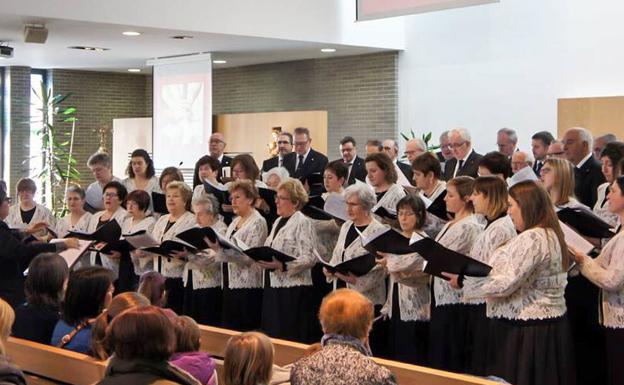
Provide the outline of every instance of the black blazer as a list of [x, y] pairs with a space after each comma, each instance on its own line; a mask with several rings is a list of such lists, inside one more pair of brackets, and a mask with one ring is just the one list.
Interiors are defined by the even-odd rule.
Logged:
[[262, 172], [266, 172], [272, 169], [273, 168], [278, 167], [279, 163], [279, 158], [280, 157], [276, 156], [265, 160], [263, 162], [261, 170]]
[[404, 163], [397, 160], [397, 162], [396, 163], [401, 171], [412, 185], [414, 185], [413, 176], [413, 172], [410, 165]]
[[[309, 153], [304, 162], [303, 167], [301, 172], [297, 173], [296, 170], [297, 153], [293, 152], [286, 155], [283, 160], [283, 165], [288, 171], [291, 177], [298, 178], [303, 182], [312, 174], [318, 174], [322, 177], [325, 168], [328, 162], [328, 158], [323, 154], [312, 149], [310, 149]], [[324, 190], [322, 185], [320, 186], [310, 186], [310, 195], [320, 195]]]
[[541, 161], [535, 160], [532, 168], [535, 174], [539, 177], [540, 175], [541, 168], [543, 167], [544, 161]]
[[230, 156], [223, 155], [223, 156], [220, 163], [220, 167], [219, 171], [217, 175], [217, 180], [220, 182], [222, 182], [223, 173], [222, 170], [223, 167], [229, 167], [231, 164], [233, 158], [229, 157]]
[[597, 188], [606, 181], [601, 169], [601, 164], [591, 155], [581, 168], [576, 167], [574, 168], [575, 178], [575, 194], [577, 199], [582, 203], [591, 208], [593, 207], [597, 199]]
[[365, 182], [367, 174], [365, 167], [364, 159], [356, 156], [352, 163], [351, 171], [348, 177], [347, 185], [351, 185], [354, 184], [356, 179]]
[[[478, 167], [479, 163], [483, 156], [477, 153], [473, 150], [470, 155], [466, 160], [463, 165], [458, 171], [457, 176], [470, 176], [474, 178], [478, 177]], [[446, 161], [444, 169], [444, 179], [447, 181], [453, 178], [453, 173], [455, 169], [457, 163], [457, 159], [453, 158]]]

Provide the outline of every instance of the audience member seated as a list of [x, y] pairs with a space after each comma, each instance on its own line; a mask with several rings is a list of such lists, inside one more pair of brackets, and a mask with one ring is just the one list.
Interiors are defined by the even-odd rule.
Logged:
[[128, 178], [124, 179], [123, 183], [129, 193], [136, 190], [140, 190], [144, 191], [150, 196], [149, 207], [149, 213], [153, 212], [153, 205], [151, 201], [151, 193], [156, 192], [161, 193], [159, 185], [159, 180], [155, 175], [155, 170], [153, 161], [146, 150], [138, 149], [131, 152], [131, 158], [127, 167], [126, 172]]
[[533, 166], [533, 170], [537, 176], [539, 176], [539, 172], [547, 156], [548, 148], [555, 140], [551, 133], [547, 131], [542, 131], [535, 133], [532, 137], [532, 151], [535, 161]]
[[1, 299], [0, 300], [0, 384], [5, 385], [15, 384], [16, 385], [26, 385], [26, 380], [21, 370], [12, 364], [10, 359], [7, 355], [6, 349], [6, 345], [8, 338], [11, 333], [11, 329], [15, 319], [15, 315], [13, 309], [8, 303]]
[[76, 185], [72, 185], [68, 187], [65, 198], [66, 204], [69, 211], [64, 217], [57, 221], [55, 231], [60, 239], [61, 238], [65, 237], [69, 231], [82, 231], [86, 233], [92, 214], [84, 210], [85, 202], [85, 191], [80, 187]]
[[319, 317], [324, 335], [321, 341], [322, 349], [316, 353], [295, 363], [291, 372], [291, 381], [292, 385], [313, 384], [333, 385], [344, 384], [396, 384], [396, 379], [390, 371], [376, 363], [370, 358], [371, 354], [368, 344], [368, 336], [372, 327], [373, 317], [373, 304], [365, 297], [356, 291], [348, 289], [340, 289], [331, 293], [324, 298], [319, 313]]
[[175, 352], [169, 360], [169, 363], [185, 371], [190, 374], [203, 385], [215, 385], [217, 382], [216, 363], [209, 353], [199, 351], [200, 347], [200, 329], [196, 322], [191, 318], [187, 316], [179, 316], [175, 321], [176, 348]]
[[105, 360], [109, 358], [112, 352], [108, 348], [105, 340], [107, 328], [114, 318], [126, 310], [137, 307], [150, 305], [149, 300], [144, 296], [135, 292], [125, 292], [114, 297], [105, 311], [100, 314], [96, 319], [92, 328], [91, 347], [92, 354], [96, 359]]
[[186, 385], [201, 385], [198, 381], [185, 371], [179, 369], [168, 362], [175, 350], [176, 340], [173, 324], [161, 309], [153, 306], [146, 306], [129, 309], [117, 316], [107, 330], [106, 339], [109, 347], [113, 354], [106, 369], [105, 376], [97, 385], [123, 385], [146, 384], [171, 385], [175, 384]]
[[608, 201], [607, 196], [609, 192], [610, 186], [622, 172], [620, 164], [623, 158], [624, 160], [624, 142], [611, 142], [605, 146], [600, 155], [600, 159], [602, 166], [602, 171], [606, 181], [598, 187], [597, 200], [593, 208], [594, 212], [613, 227], [617, 227], [619, 223], [619, 219], [618, 215], [611, 212], [608, 207]]
[[252, 385], [269, 384], [272, 376], [272, 372], [274, 352], [273, 344], [267, 336], [258, 332], [246, 332], [234, 336], [229, 339], [225, 348], [224, 363], [224, 385]]
[[604, 134], [606, 135], [599, 136], [594, 138], [593, 149], [593, 155], [595, 159], [600, 161], [601, 159], [602, 150], [606, 147], [607, 144], [617, 141], [617, 137], [613, 134]]
[[165, 192], [168, 185], [172, 182], [176, 181], [180, 182], [184, 182], [184, 177], [181, 171], [176, 167], [166, 167], [161, 173], [159, 180], [159, 184], [161, 191]]
[[113, 181], [122, 182], [122, 180], [112, 175], [112, 161], [110, 155], [103, 153], [95, 153], [87, 160], [87, 165], [92, 172], [96, 181], [89, 185], [86, 190], [86, 204], [85, 209], [92, 213], [104, 209], [103, 194], [104, 186]]
[[555, 140], [550, 144], [548, 148], [546, 157], [547, 159], [551, 158], [555, 158], [566, 159], [564, 148], [564, 144], [560, 141], [559, 140]]
[[60, 318], [61, 304], [63, 300], [65, 288], [69, 274], [69, 270], [65, 261], [61, 256], [51, 253], [46, 253], [38, 256], [30, 263], [25, 283], [26, 302], [15, 308], [17, 322], [13, 325], [12, 336], [40, 343], [46, 344], [50, 342], [54, 329]]
[[288, 170], [283, 167], [274, 167], [263, 174], [263, 180], [269, 189], [276, 191], [278, 186], [289, 177]]
[[593, 142], [593, 138], [588, 130], [580, 127], [568, 129], [564, 134], [563, 140], [566, 159], [574, 165], [575, 183], [575, 195], [580, 202], [589, 207], [593, 207], [597, 199], [597, 190], [600, 185], [606, 181], [601, 171], [601, 164], [592, 156]]
[[516, 131], [512, 129], [508, 128], [501, 128], [497, 133], [497, 141], [498, 151], [503, 154], [510, 160], [512, 156], [517, 150], [517, 143], [518, 139]]
[[140, 278], [139, 282], [138, 293], [142, 294], [149, 300], [151, 305], [159, 307], [164, 307], [166, 303], [165, 278], [159, 273], [155, 271], [150, 271], [143, 274]]
[[193, 200], [210, 195], [206, 191], [203, 183], [206, 181], [216, 185], [218, 182], [217, 178], [220, 168], [220, 164], [217, 159], [207, 155], [200, 158], [196, 163], [193, 179]]
[[471, 136], [468, 130], [464, 128], [456, 128], [449, 131], [449, 144], [451, 147], [453, 154], [453, 159], [450, 159], [445, 162], [444, 177], [447, 181], [457, 176], [467, 176], [476, 177], [482, 155], [475, 152], [472, 147]]
[[[34, 197], [37, 189], [34, 181], [29, 178], [23, 178], [18, 181], [16, 187], [18, 199], [18, 203], [11, 206], [6, 222], [12, 229], [23, 229], [28, 227], [29, 225], [44, 222], [52, 228], [57, 224], [55, 218], [49, 209], [42, 205], [35, 202]], [[42, 233], [35, 233], [38, 235], [45, 235], [45, 230], [42, 230]]]
[[503, 154], [497, 151], [493, 151], [486, 154], [481, 158], [478, 164], [478, 176], [496, 176], [505, 181], [512, 175], [512, 170], [510, 160]]
[[278, 155], [263, 161], [261, 172], [267, 172], [276, 167], [283, 167], [283, 161], [285, 156], [293, 151], [293, 137], [291, 133], [285, 132], [281, 132], [278, 136], [277, 141], [278, 151]]
[[366, 146], [366, 156], [376, 153], [382, 152], [383, 150], [383, 146], [381, 142], [381, 141], [373, 139], [367, 141]]
[[348, 166], [347, 175], [344, 186], [354, 184], [356, 180], [364, 182], [366, 177], [366, 172], [364, 164], [364, 159], [358, 156], [357, 151], [356, 142], [354, 138], [350, 136], [345, 136], [340, 142], [340, 148], [341, 158], [344, 164]]
[[62, 316], [55, 326], [50, 343], [54, 346], [86, 354], [91, 354], [91, 344], [92, 326], [97, 316], [110, 305], [114, 289], [112, 273], [108, 269], [97, 266], [91, 266], [72, 271], [70, 274], [62, 310]]

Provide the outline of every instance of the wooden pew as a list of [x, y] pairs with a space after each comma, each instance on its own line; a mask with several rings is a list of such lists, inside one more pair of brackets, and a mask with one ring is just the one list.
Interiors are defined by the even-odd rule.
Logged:
[[[453, 373], [420, 366], [412, 365], [384, 359], [374, 358], [375, 361], [391, 370], [396, 376], [398, 383], [407, 385], [416, 384], [439, 385], [495, 385], [495, 382], [472, 376]], [[229, 338], [241, 332], [209, 326], [200, 325], [201, 337], [201, 345], [200, 349], [207, 352], [216, 357], [223, 357], [225, 346]], [[272, 341], [275, 348], [274, 363], [277, 365], [282, 366], [292, 363], [303, 357], [304, 352], [309, 346], [305, 344], [272, 338]]]
[[29, 383], [44, 383], [45, 380], [76, 385], [86, 385], [93, 384], [103, 377], [107, 362], [96, 360], [86, 355], [46, 345], [10, 337], [7, 344], [7, 353], [14, 363], [30, 376]]
[[[15, 364], [29, 375], [29, 384], [50, 384], [50, 381], [76, 385], [87, 385], [97, 383], [103, 376], [107, 362], [97, 360], [85, 355], [29, 341], [13, 338], [9, 338], [7, 345], [7, 352]], [[458, 374], [387, 360], [375, 358], [378, 363], [385, 366], [395, 374], [399, 384], [456, 385], [496, 385], [494, 382], [471, 376]], [[223, 383], [223, 361], [221, 360], [227, 340], [240, 332], [225, 329], [201, 325], [201, 350], [208, 352], [217, 359], [217, 372], [221, 383]], [[275, 364], [282, 366], [295, 362], [302, 357], [308, 345], [279, 339], [272, 339], [275, 349]]]

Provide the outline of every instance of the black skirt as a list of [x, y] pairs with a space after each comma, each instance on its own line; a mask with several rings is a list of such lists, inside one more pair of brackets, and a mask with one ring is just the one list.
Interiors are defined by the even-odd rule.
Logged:
[[464, 305], [464, 312], [466, 325], [465, 350], [466, 363], [465, 368], [466, 372], [473, 375], [482, 376], [486, 376], [487, 358], [487, 348], [489, 328], [489, 320], [486, 316], [486, 304], [479, 304], [477, 305]]
[[270, 287], [269, 272], [265, 271], [265, 285], [263, 293], [262, 308], [261, 328], [265, 333], [271, 337], [306, 343], [314, 342], [311, 336], [312, 323], [317, 322], [313, 307], [313, 301], [314, 297], [313, 286], [300, 286], [277, 288]]
[[466, 326], [465, 317], [465, 305], [457, 304], [437, 306], [432, 307], [429, 329], [429, 363], [431, 367], [443, 370], [461, 373], [465, 372], [465, 362], [466, 364], [465, 349]]
[[182, 314], [184, 307], [184, 287], [182, 278], [176, 278], [166, 277], [165, 282], [166, 307], [172, 310], [177, 314]]
[[579, 275], [575, 277], [569, 277], [565, 292], [567, 315], [571, 329], [576, 362], [583, 364], [578, 366], [576, 372], [577, 378], [577, 385], [593, 385], [606, 383], [606, 366], [604, 329], [599, 324], [599, 317], [598, 310], [600, 306], [599, 295], [599, 289], [585, 277]]
[[[500, 319], [491, 319], [488, 341], [488, 374], [497, 376], [511, 383], [518, 385], [576, 385], [576, 380], [573, 348], [569, 324], [566, 316], [554, 319], [525, 321], [516, 321]], [[594, 370], [586, 366], [584, 370]]]
[[228, 263], [223, 263], [223, 289], [222, 312], [222, 327], [229, 329], [241, 331], [247, 331], [256, 330], [260, 328], [263, 288], [243, 288], [233, 289], [229, 288]]
[[429, 325], [429, 321], [402, 321], [400, 318], [400, 311], [398, 295], [398, 287], [396, 283], [394, 285], [392, 299], [392, 316], [389, 321], [389, 344], [388, 351], [391, 359], [407, 363], [425, 366], [427, 362], [428, 349]]
[[619, 385], [624, 384], [624, 329], [618, 329], [608, 328], [605, 330], [606, 342], [607, 377], [608, 385]]
[[196, 289], [193, 288], [192, 271], [188, 270], [187, 285], [184, 290], [183, 305], [183, 314], [192, 318], [198, 323], [204, 325], [221, 326], [221, 312], [222, 292], [221, 287]]

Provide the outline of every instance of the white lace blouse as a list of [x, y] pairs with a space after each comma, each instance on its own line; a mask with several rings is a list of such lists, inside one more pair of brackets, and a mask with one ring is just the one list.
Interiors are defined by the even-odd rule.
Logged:
[[[163, 215], [159, 218], [154, 227], [152, 235], [157, 241], [162, 242], [166, 240], [175, 240], [177, 234], [196, 226], [196, 220], [193, 213], [186, 211], [165, 233], [165, 229], [170, 218], [170, 214]], [[158, 259], [161, 258], [161, 269], [160, 273], [165, 277], [170, 278], [182, 278], [186, 262], [184, 260], [173, 258], [163, 257], [153, 254], [153, 263], [154, 269], [158, 269]]]
[[34, 224], [40, 222], [45, 222], [52, 228], [56, 227], [56, 219], [50, 210], [41, 204], [35, 203], [35, 211], [31, 220], [30, 223], [23, 223], [21, 215], [20, 206], [18, 202], [9, 208], [9, 213], [5, 221], [9, 226], [11, 228], [18, 229], [22, 229], [27, 228], [29, 224]]
[[619, 216], [613, 213], [608, 210], [608, 203], [606, 199], [607, 192], [609, 187], [609, 183], [605, 182], [598, 187], [597, 192], [597, 200], [593, 208], [593, 212], [612, 227], [615, 228], [620, 224]]
[[[393, 309], [393, 297], [396, 282], [398, 290], [398, 303], [399, 305], [398, 314], [400, 321], [428, 321], [430, 317], [431, 296], [430, 295], [430, 276], [422, 272], [425, 260], [417, 253], [401, 255], [390, 254], [387, 265], [387, 269], [390, 274], [390, 279], [387, 300], [381, 312], [391, 318], [396, 315], [396, 309]], [[408, 273], [406, 278], [401, 278], [395, 273]]]
[[[162, 193], [159, 183], [159, 179], [155, 176], [152, 176], [148, 182], [147, 186], [142, 190], [148, 193], [150, 197], [150, 201], [148, 209], [149, 213], [153, 212], [153, 203], [151, 197], [152, 192]], [[121, 182], [126, 188], [128, 193], [133, 192], [131, 191], [137, 190], [136, 184], [134, 178], [130, 178], [128, 177]]]
[[[367, 274], [357, 278], [357, 282], [353, 285], [347, 283], [348, 288], [356, 290], [371, 300], [374, 305], [381, 305], [385, 303], [386, 299], [386, 294], [385, 279], [387, 272], [385, 268], [378, 264]], [[353, 223], [350, 219], [342, 225], [335, 248], [334, 248], [330, 264], [335, 265], [369, 253], [363, 246], [359, 236], [345, 248], [345, 241], [349, 230]], [[387, 227], [374, 219], [361, 234], [365, 237]], [[334, 289], [336, 289], [337, 279], [334, 279]]]
[[[191, 271], [193, 287], [193, 290], [220, 287], [222, 286], [221, 271], [221, 263], [216, 260], [214, 251], [210, 250], [201, 251], [196, 254], [189, 254], [187, 263], [185, 264], [183, 274], [183, 283], [185, 287], [188, 285], [188, 272]], [[223, 221], [217, 221], [211, 228], [221, 235], [225, 235], [227, 227]]]
[[[400, 199], [402, 199], [406, 194], [404, 188], [394, 182], [388, 189], [383, 196], [371, 210], [371, 212], [375, 212], [378, 208], [382, 207], [389, 211], [396, 212], [396, 205]], [[376, 219], [380, 220], [380, 218], [376, 216]]]
[[[139, 222], [134, 224], [133, 218], [129, 215], [124, 221], [121, 227], [122, 229], [122, 235], [126, 235], [135, 233], [144, 230], [148, 233], [153, 233], [153, 229], [156, 221], [154, 217], [148, 216]], [[135, 274], [140, 275], [148, 271], [153, 271], [153, 258], [141, 258], [133, 257], [131, 253], [131, 257], [134, 267]]]
[[78, 231], [87, 232], [89, 224], [92, 214], [86, 211], [74, 225], [71, 224], [71, 212], [62, 218], [56, 223], [56, 227], [55, 231], [59, 238], [63, 238], [71, 231]]
[[[100, 253], [100, 256], [103, 267], [105, 267], [113, 271], [115, 278], [118, 276], [119, 268], [119, 262], [117, 259], [113, 259], [109, 258], [106, 254]], [[99, 211], [91, 216], [87, 230], [88, 233], [92, 233], [96, 231], [99, 222], [101, 218], [106, 211]], [[124, 221], [128, 214], [126, 210], [122, 207], [119, 207], [112, 216], [110, 220], [116, 220], [120, 227], [121, 227]], [[90, 264], [95, 266], [97, 252], [90, 252]]]
[[[485, 230], [478, 235], [471, 249], [469, 256], [475, 259], [491, 266], [493, 263], [492, 259], [495, 250], [517, 236], [515, 227], [509, 215], [505, 215], [486, 226]], [[474, 298], [472, 299], [464, 298], [464, 303], [475, 304], [480, 304], [485, 303], [485, 298]]]
[[[478, 235], [482, 232], [484, 227], [475, 215], [470, 215], [454, 223], [450, 222], [444, 226], [436, 238], [437, 242], [450, 249], [468, 256]], [[446, 280], [436, 277], [433, 278], [435, 306], [442, 306], [462, 303], [462, 289], [453, 289]]]
[[495, 251], [493, 256], [494, 266], [488, 277], [479, 278], [473, 277], [465, 277], [463, 291], [468, 298], [486, 297], [487, 313], [488, 318], [501, 318], [515, 320], [530, 320], [555, 318], [564, 315], [566, 311], [564, 293], [567, 282], [567, 273], [562, 267], [562, 251], [555, 233], [552, 229], [532, 228], [523, 232]]
[[603, 316], [601, 322], [604, 326], [611, 328], [624, 328], [624, 231], [621, 231], [611, 239], [602, 250], [599, 256], [594, 259], [588, 258], [580, 265], [581, 273], [596, 285], [602, 289], [602, 310]]
[[[251, 248], [256, 247], [263, 246], [267, 237], [268, 230], [266, 221], [257, 210], [253, 210], [253, 214], [249, 217], [235, 233], [234, 232], [242, 217], [235, 217], [225, 233], [225, 237], [237, 244], [240, 245], [240, 242], [247, 247]], [[250, 258], [237, 258], [235, 262], [227, 262], [228, 286], [231, 289], [239, 289], [262, 288], [263, 282], [263, 270], [253, 263]], [[223, 254], [232, 254], [237, 252], [233, 250], [226, 250]]]
[[276, 288], [280, 288], [300, 286], [312, 286], [312, 281], [311, 268], [316, 264], [317, 260], [314, 248], [316, 244], [316, 235], [311, 220], [304, 215], [300, 211], [296, 211], [282, 228], [277, 235], [275, 233], [278, 223], [284, 219], [280, 216], [275, 222], [271, 231], [265, 242], [265, 246], [269, 246], [297, 259], [286, 263], [286, 271], [282, 272], [276, 271], [269, 272], [270, 286]]

